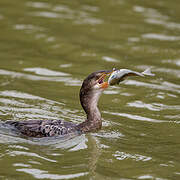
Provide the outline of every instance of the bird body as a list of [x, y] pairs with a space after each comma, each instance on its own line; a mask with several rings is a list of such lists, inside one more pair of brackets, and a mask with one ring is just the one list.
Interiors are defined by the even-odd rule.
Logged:
[[[98, 101], [103, 91], [110, 85], [114, 85], [122, 81], [128, 76], [134, 76], [154, 75], [148, 69], [142, 73], [140, 73], [126, 69], [121, 69], [123, 70], [99, 71], [90, 74], [83, 82], [79, 93], [81, 105], [85, 112], [87, 116], [87, 118], [84, 122], [77, 124], [60, 120], [38, 120], [16, 121], [6, 121], [5, 123], [14, 127], [22, 134], [29, 137], [35, 137], [39, 138], [43, 137], [60, 136], [65, 136], [71, 134], [75, 134], [79, 135], [80, 134], [99, 130], [102, 125], [101, 114], [98, 108]], [[104, 82], [107, 75], [111, 75], [108, 82]]]
[[99, 98], [105, 88], [109, 87], [108, 86], [107, 82], [104, 82], [105, 77], [113, 71], [98, 71], [91, 74], [84, 80], [80, 90], [80, 101], [83, 108], [87, 115], [87, 119], [83, 122], [79, 124], [77, 124], [60, 120], [38, 120], [16, 121], [6, 121], [5, 123], [14, 127], [22, 134], [29, 137], [35, 137], [39, 138], [43, 137], [60, 136], [65, 136], [69, 134], [77, 134], [77, 135], [88, 132], [93, 131], [95, 131], [101, 128], [102, 124], [101, 118], [101, 114], [97, 106]]
[[39, 137], [37, 138], [44, 137], [59, 136], [63, 136], [67, 134], [73, 133], [77, 132], [76, 133], [80, 134], [80, 131], [77, 129], [75, 124], [73, 123], [60, 120], [28, 120], [26, 121], [6, 121], [6, 124], [12, 125], [13, 126], [20, 132], [24, 135], [31, 137]]

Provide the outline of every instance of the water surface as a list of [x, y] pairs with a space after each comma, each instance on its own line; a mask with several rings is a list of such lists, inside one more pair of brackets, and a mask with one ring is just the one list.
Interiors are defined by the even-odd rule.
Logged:
[[7, 120], [58, 119], [79, 123], [85, 119], [85, 115], [79, 103], [79, 89], [84, 78], [91, 72], [104, 69], [121, 68], [126, 68], [141, 72], [146, 68], [151, 67], [156, 76], [152, 78], [131, 78], [118, 86], [107, 89], [101, 97], [99, 105], [103, 118], [103, 129], [97, 132], [69, 139], [68, 141], [61, 139], [37, 139], [25, 138], [14, 134], [5, 128], [1, 127], [0, 136], [0, 179], [111, 179], [141, 179], [174, 180], [180, 179], [180, 100], [180, 21], [179, 4], [178, 0], [141, 1], [118, 0], [100, 1], [77, 1], [53, 0], [49, 1], [19, 0], [1, 0], [0, 5], [0, 110], [0, 119], [2, 123]]

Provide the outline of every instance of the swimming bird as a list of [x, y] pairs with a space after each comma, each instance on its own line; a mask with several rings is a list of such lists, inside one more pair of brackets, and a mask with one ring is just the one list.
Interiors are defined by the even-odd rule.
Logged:
[[80, 101], [81, 105], [85, 112], [87, 116], [86, 120], [83, 122], [79, 124], [77, 124], [60, 120], [36, 120], [14, 121], [6, 121], [6, 124], [13, 126], [15, 129], [23, 135], [30, 137], [35, 137], [39, 138], [44, 137], [59, 136], [63, 136], [74, 133], [79, 135], [83, 133], [91, 132], [99, 130], [101, 128], [102, 124], [101, 114], [98, 108], [98, 101], [100, 96], [105, 89], [109, 86], [109, 82], [105, 82], [105, 78], [113, 72], [113, 70], [109, 71], [103, 70], [101, 71], [93, 72], [84, 80], [80, 89], [79, 98], [80, 96]]

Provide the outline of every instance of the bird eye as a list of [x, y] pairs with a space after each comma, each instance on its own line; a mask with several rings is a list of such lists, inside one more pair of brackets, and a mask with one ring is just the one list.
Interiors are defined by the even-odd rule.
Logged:
[[100, 84], [104, 83], [103, 82], [103, 79], [101, 79], [97, 82]]

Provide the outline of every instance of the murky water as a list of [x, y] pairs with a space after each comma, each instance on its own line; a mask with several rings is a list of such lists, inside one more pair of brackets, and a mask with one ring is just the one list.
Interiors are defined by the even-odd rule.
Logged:
[[12, 120], [47, 119], [61, 119], [79, 124], [85, 119], [85, 115], [79, 103], [78, 94], [82, 80], [91, 72], [103, 69], [120, 68], [126, 68], [138, 71], [151, 67], [156, 76], [152, 78], [131, 78], [119, 86], [107, 89], [102, 96], [99, 104], [103, 118], [103, 128], [98, 132], [73, 138], [67, 141], [56, 139], [29, 139], [16, 135], [1, 126], [0, 139], [0, 179], [97, 179], [139, 179], [176, 180], [180, 179], [180, 68], [180, 13], [178, 0], [138, 1], [121, 0], [97, 1], [68, 1], [63, 0], [59, 1], [1, 0], [0, 5], [0, 121]]

